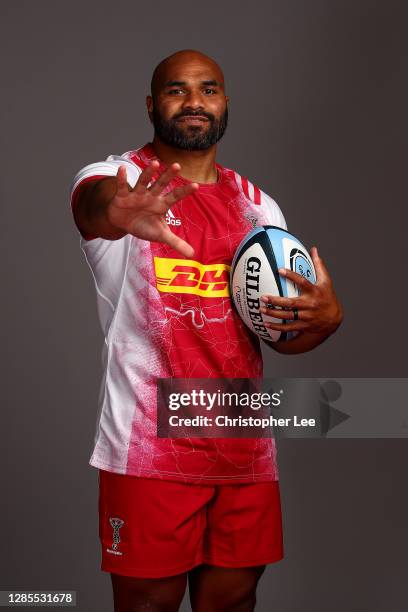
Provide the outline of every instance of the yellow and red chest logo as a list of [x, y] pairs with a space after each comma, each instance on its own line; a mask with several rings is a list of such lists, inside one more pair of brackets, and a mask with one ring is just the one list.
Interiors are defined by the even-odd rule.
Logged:
[[185, 293], [198, 295], [206, 297], [227, 297], [230, 295], [229, 288], [229, 278], [230, 266], [223, 264], [213, 264], [205, 265], [193, 260], [177, 259], [154, 257], [156, 280], [157, 289], [161, 292], [174, 293]]

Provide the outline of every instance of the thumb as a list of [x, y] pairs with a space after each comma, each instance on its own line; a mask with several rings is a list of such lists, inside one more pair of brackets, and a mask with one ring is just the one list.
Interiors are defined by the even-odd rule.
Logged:
[[119, 166], [119, 168], [116, 176], [117, 178], [117, 195], [121, 196], [125, 196], [129, 193], [127, 181], [127, 174], [125, 166]]

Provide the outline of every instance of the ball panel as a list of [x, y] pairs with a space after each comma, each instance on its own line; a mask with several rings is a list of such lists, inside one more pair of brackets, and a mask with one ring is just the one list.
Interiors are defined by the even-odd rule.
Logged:
[[264, 326], [263, 314], [258, 311], [261, 305], [260, 296], [265, 293], [279, 294], [279, 288], [269, 260], [258, 240], [249, 244], [245, 245], [235, 263], [231, 278], [231, 290], [233, 301], [238, 313], [247, 326], [260, 337], [270, 341], [275, 341], [280, 334], [268, 329]]
[[258, 241], [257, 236], [265, 231], [263, 225], [250, 231], [242, 240], [237, 247], [231, 264], [231, 274], [233, 274], [235, 266], [239, 257], [241, 256], [244, 249], [250, 246]]
[[301, 275], [314, 284], [316, 281], [316, 277], [313, 263], [308, 253], [302, 248], [293, 246], [295, 247], [290, 249], [288, 266], [287, 267]]

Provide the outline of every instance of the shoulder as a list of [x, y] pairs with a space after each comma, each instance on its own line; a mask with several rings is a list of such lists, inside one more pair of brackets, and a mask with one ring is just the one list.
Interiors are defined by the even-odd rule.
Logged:
[[144, 164], [144, 162], [142, 152], [142, 148], [141, 148], [123, 152], [120, 157], [121, 159], [126, 160], [137, 165], [141, 168]]
[[263, 218], [263, 223], [266, 223], [287, 229], [287, 225], [283, 213], [274, 198], [269, 195], [246, 177], [240, 174], [236, 171], [228, 168], [222, 168], [226, 174], [234, 183], [240, 193], [254, 211], [259, 210], [259, 216]]
[[89, 164], [81, 169], [75, 176], [71, 185], [71, 194], [75, 192], [82, 183], [93, 179], [116, 175], [120, 166], [126, 166], [128, 184], [129, 183], [133, 187], [136, 183], [138, 178], [142, 172], [143, 166], [139, 164], [128, 152], [122, 155], [109, 155], [104, 161], [100, 161]]

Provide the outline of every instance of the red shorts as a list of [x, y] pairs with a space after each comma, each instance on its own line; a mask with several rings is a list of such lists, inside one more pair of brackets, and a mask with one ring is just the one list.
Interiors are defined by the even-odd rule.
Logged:
[[99, 470], [99, 531], [102, 547], [102, 570], [120, 575], [148, 578], [166, 577], [186, 572], [203, 563], [222, 567], [235, 568], [262, 565], [280, 560], [283, 556], [282, 531], [279, 485], [278, 481], [250, 484], [199, 485], [117, 474]]

